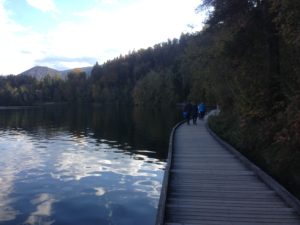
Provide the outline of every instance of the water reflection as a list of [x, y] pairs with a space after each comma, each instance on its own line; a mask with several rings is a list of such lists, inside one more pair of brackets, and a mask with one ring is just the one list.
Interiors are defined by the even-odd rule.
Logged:
[[149, 150], [149, 146], [155, 150], [155, 158], [166, 159], [166, 153], [165, 149], [169, 135], [170, 130], [174, 124], [178, 121], [180, 114], [176, 109], [132, 108], [118, 106], [110, 107], [85, 105], [80, 107], [67, 105], [65, 106], [51, 106], [40, 108], [31, 108], [0, 110], [0, 131], [9, 129], [25, 131], [30, 136], [43, 136], [49, 138], [56, 136], [59, 131], [67, 132], [78, 138], [89, 135], [96, 140], [100, 141], [104, 139], [111, 142], [110, 144], [116, 143], [122, 145], [123, 149], [131, 149]]
[[13, 203], [17, 200], [10, 195], [14, 192], [14, 181], [20, 179], [20, 173], [25, 170], [29, 171], [26, 176], [30, 174], [32, 169], [42, 164], [38, 155], [35, 154], [33, 146], [29, 139], [24, 135], [20, 132], [16, 131], [10, 131], [8, 132], [1, 132], [0, 137], [0, 150], [1, 154], [0, 163], [0, 221], [5, 221], [14, 220], [19, 213], [16, 209], [13, 208]]
[[95, 195], [97, 196], [101, 196], [105, 194], [105, 192], [106, 192], [104, 188], [100, 187], [95, 187], [94, 190], [96, 191]]
[[25, 222], [25, 224], [35, 225], [36, 224], [41, 224], [50, 225], [54, 223], [54, 220], [51, 220], [52, 209], [52, 205], [55, 201], [53, 197], [50, 194], [46, 193], [42, 193], [36, 198], [31, 201], [32, 204], [36, 206], [36, 211], [35, 211], [32, 213], [31, 214]]
[[159, 195], [170, 129], [177, 119], [177, 114], [159, 112], [141, 109], [105, 108], [87, 106], [83, 108], [63, 106], [15, 110], [0, 110], [0, 224], [125, 224], [153, 224]]
[[[67, 148], [64, 143], [57, 140], [55, 144], [56, 154], [59, 154], [54, 164], [55, 170], [51, 174], [53, 178], [67, 181], [68, 180], [79, 180], [86, 177], [93, 176], [100, 176], [104, 172], [113, 172], [111, 173], [127, 176], [156, 176], [153, 172], [163, 170], [164, 163], [157, 159], [148, 157], [144, 155], [131, 153], [130, 154], [122, 149], [113, 147], [108, 145], [106, 141], [102, 139], [103, 143], [96, 145], [92, 139], [86, 138], [80, 138], [80, 140], [74, 140], [74, 144]], [[46, 148], [49, 149], [53, 147], [49, 146]], [[63, 141], [72, 141], [66, 139]], [[152, 171], [150, 173], [145, 171]]]

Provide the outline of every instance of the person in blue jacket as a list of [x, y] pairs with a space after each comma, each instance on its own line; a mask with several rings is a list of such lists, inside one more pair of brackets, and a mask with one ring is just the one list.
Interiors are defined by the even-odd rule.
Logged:
[[203, 119], [205, 115], [206, 111], [206, 107], [204, 103], [202, 102], [198, 105], [199, 119]]

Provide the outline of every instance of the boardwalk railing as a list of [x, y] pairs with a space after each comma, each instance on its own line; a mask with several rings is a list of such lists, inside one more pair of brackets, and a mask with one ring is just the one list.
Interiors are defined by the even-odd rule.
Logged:
[[238, 151], [215, 134], [209, 127], [207, 123], [206, 122], [206, 127], [209, 132], [214, 138], [217, 141], [225, 148], [233, 154], [246, 166], [251, 170], [266, 184], [278, 194], [281, 198], [284, 201], [300, 215], [300, 201], [281, 185], [275, 180], [270, 176], [254, 164]]
[[156, 225], [162, 225], [164, 224], [165, 210], [166, 199], [167, 195], [169, 179], [171, 165], [173, 148], [174, 134], [176, 130], [179, 126], [185, 122], [186, 121], [181, 121], [173, 127], [170, 137], [169, 142], [168, 154], [164, 176], [162, 184], [161, 192], [159, 201], [157, 214], [156, 221]]

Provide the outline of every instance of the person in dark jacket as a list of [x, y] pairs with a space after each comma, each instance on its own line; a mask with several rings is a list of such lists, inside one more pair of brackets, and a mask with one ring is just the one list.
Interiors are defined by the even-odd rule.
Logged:
[[197, 125], [198, 112], [198, 108], [196, 104], [194, 104], [193, 102], [191, 112], [194, 126], [195, 125]]
[[183, 116], [185, 119], [188, 125], [190, 124], [191, 115], [192, 109], [192, 105], [189, 101], [187, 104], [186, 103], [183, 109]]

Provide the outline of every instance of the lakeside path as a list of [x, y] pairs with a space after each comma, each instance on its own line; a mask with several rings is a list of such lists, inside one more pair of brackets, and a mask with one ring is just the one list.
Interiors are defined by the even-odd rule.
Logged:
[[287, 203], [271, 188], [257, 176], [257, 173], [245, 166], [234, 153], [233, 154], [212, 137], [205, 125], [202, 121], [196, 126], [183, 124], [176, 128], [170, 139], [170, 145], [173, 150], [169, 154], [168, 165], [166, 169], [159, 206], [157, 220], [157, 224], [176, 225], [190, 225], [194, 224], [213, 225], [250, 225], [255, 224], [260, 225], [269, 224], [300, 225], [300, 217], [293, 208], [289, 207]]

